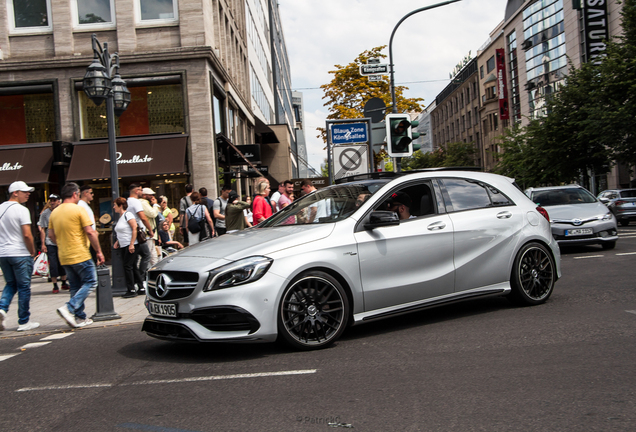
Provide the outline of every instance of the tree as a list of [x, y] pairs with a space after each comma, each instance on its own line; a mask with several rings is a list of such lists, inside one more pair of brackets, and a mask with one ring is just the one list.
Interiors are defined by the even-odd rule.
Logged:
[[546, 102], [547, 114], [544, 118], [531, 120], [525, 128], [516, 128], [506, 133], [502, 138], [503, 155], [496, 171], [516, 178], [518, 182], [530, 186], [559, 184], [581, 179], [587, 186], [589, 173], [600, 174], [608, 172], [615, 160], [633, 164], [636, 159], [636, 143], [634, 133], [636, 129], [636, 0], [625, 0], [621, 11], [623, 35], [607, 43], [606, 55], [599, 63], [588, 62], [575, 69], [571, 64], [564, 86]]
[[441, 144], [439, 148], [432, 152], [423, 153], [419, 150], [414, 152], [413, 156], [402, 158], [401, 166], [404, 171], [427, 168], [444, 167], [475, 166], [475, 161], [476, 149], [473, 143], [453, 142], [454, 143]]
[[[391, 110], [390, 78], [384, 76], [381, 81], [371, 82], [367, 77], [360, 74], [359, 67], [367, 62], [368, 58], [387, 58], [381, 51], [387, 46], [381, 46], [363, 52], [352, 62], [345, 66], [335, 65], [335, 69], [328, 72], [334, 76], [330, 83], [322, 85], [325, 101], [324, 106], [328, 107], [330, 112], [326, 119], [344, 119], [363, 118], [364, 106], [369, 99], [376, 97], [381, 98]], [[402, 86], [395, 86], [397, 108], [399, 112], [421, 111], [423, 98], [405, 98], [402, 93], [409, 88]], [[317, 128], [320, 133], [318, 136], [326, 142], [326, 130], [322, 128]]]

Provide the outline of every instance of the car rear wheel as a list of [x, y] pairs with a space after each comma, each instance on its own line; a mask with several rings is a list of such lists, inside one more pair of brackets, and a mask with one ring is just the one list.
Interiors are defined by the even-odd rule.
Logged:
[[290, 344], [297, 349], [308, 350], [324, 348], [331, 344], [338, 339], [346, 327], [349, 314], [349, 302], [345, 291], [336, 279], [324, 272], [314, 271], [303, 274], [286, 288], [281, 301], [278, 317], [279, 334]]
[[556, 270], [552, 256], [543, 244], [533, 242], [525, 245], [518, 253], [514, 262], [511, 278], [511, 283], [512, 291], [509, 297], [512, 301], [518, 304], [529, 305], [533, 305], [540, 304], [546, 301], [552, 293], [556, 279]]

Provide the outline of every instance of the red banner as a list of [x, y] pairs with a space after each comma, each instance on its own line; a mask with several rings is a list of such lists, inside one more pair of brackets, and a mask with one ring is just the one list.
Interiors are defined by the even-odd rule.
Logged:
[[506, 77], [505, 64], [505, 49], [496, 49], [496, 63], [497, 75], [498, 93], [500, 116], [500, 120], [509, 120], [509, 105], [508, 101]]

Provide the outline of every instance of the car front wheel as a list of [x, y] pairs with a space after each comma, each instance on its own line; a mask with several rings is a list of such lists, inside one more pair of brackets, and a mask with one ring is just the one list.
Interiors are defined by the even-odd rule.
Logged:
[[349, 303], [347, 295], [338, 281], [327, 273], [316, 271], [312, 271], [304, 274], [294, 280], [285, 290], [281, 301], [278, 316], [278, 322], [279, 334], [290, 344], [297, 349], [308, 350], [324, 348], [331, 344], [338, 339], [346, 327], [349, 314]]
[[533, 305], [540, 304], [546, 301], [552, 293], [556, 279], [556, 270], [552, 256], [543, 244], [533, 242], [525, 245], [518, 253], [515, 259], [511, 277], [511, 283], [512, 291], [509, 298], [516, 303], [526, 305]]

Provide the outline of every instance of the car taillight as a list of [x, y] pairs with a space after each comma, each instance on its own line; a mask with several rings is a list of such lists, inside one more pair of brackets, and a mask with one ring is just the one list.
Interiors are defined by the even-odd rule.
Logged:
[[620, 206], [618, 205], [622, 205], [626, 203], [626, 201], [618, 200], [616, 202], [615, 200], [615, 205]]
[[550, 222], [550, 218], [548, 212], [542, 207], [541, 206], [537, 206], [536, 210], [544, 217], [545, 217], [548, 222]]

